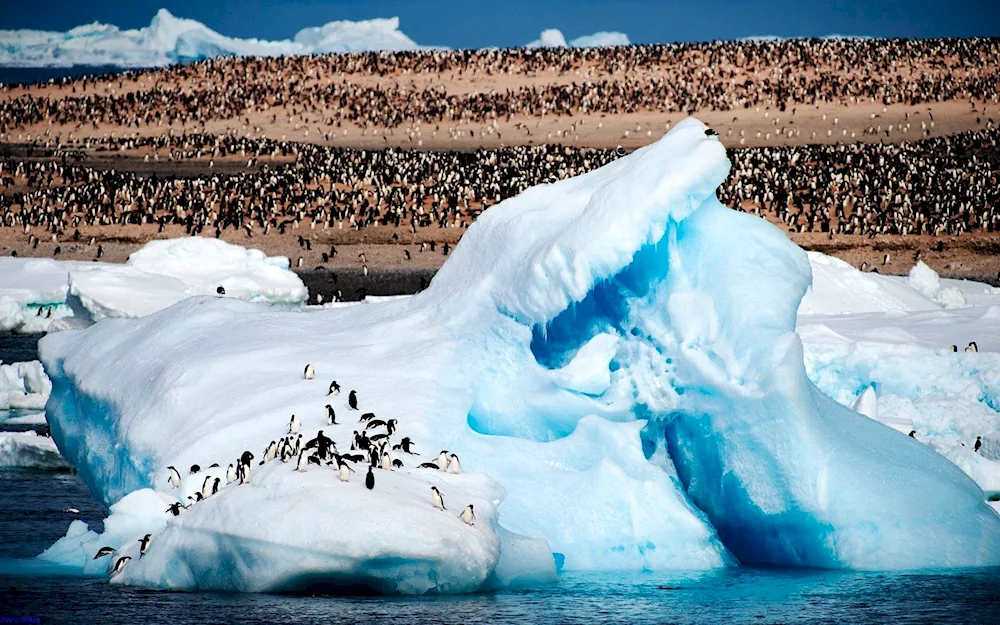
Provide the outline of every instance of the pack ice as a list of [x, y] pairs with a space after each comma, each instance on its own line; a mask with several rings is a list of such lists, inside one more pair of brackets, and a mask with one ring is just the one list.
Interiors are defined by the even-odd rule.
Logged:
[[[465, 592], [490, 586], [552, 579], [556, 562], [567, 569], [704, 569], [741, 563], [872, 569], [1000, 565], [1000, 520], [970, 477], [932, 449], [834, 401], [808, 380], [795, 310], [811, 282], [807, 255], [764, 220], [724, 208], [713, 193], [730, 170], [723, 145], [697, 120], [686, 120], [658, 142], [584, 176], [535, 187], [488, 210], [469, 230], [428, 289], [414, 297], [349, 307], [287, 312], [231, 299], [193, 297], [140, 319], [106, 319], [90, 328], [46, 336], [40, 343], [42, 361], [54, 384], [47, 408], [54, 439], [95, 494], [113, 507], [102, 536], [79, 524], [41, 557], [105, 575], [118, 557], [133, 557], [111, 582], [161, 588], [261, 591], [364, 585], [390, 593]], [[399, 421], [391, 443], [409, 438], [416, 454], [389, 451], [402, 468], [374, 470], [374, 490], [364, 487], [365, 460], [345, 484], [331, 468], [278, 460], [257, 464], [296, 414], [305, 441], [323, 430], [346, 453], [364, 412]], [[255, 456], [248, 485], [227, 484], [227, 467], [248, 450]], [[172, 503], [186, 503], [217, 477], [222, 489], [173, 516], [165, 511]], [[444, 449], [461, 457], [459, 474], [419, 465], [435, 462]], [[431, 485], [442, 492], [447, 511], [432, 507]], [[177, 489], [168, 482], [167, 466], [176, 466], [183, 481]], [[457, 518], [467, 504], [475, 505], [474, 526]], [[105, 544], [119, 550], [112, 558], [91, 559]], [[358, 411], [348, 407], [350, 390], [356, 391]], [[307, 362], [315, 366], [315, 379], [302, 375]], [[137, 540], [152, 535], [144, 556]], [[327, 403], [339, 422], [328, 425]], [[328, 395], [334, 379], [343, 392]]]
[[296, 274], [289, 269], [289, 260], [285, 257], [268, 257], [260, 250], [248, 249], [216, 239], [190, 237], [177, 239], [151, 241], [130, 256], [124, 265], [119, 264], [8, 257], [0, 258], [0, 331], [37, 332], [85, 326], [107, 317], [137, 317], [165, 308], [186, 297], [197, 295], [216, 295], [221, 286], [226, 296], [255, 301], [298, 306], [306, 300], [307, 290]]

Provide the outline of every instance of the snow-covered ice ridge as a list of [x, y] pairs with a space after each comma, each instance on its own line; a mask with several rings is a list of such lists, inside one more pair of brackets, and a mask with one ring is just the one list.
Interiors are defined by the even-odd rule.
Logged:
[[0, 258], [0, 331], [37, 332], [85, 326], [108, 317], [139, 317], [167, 307], [186, 297], [197, 295], [216, 295], [221, 286], [226, 296], [251, 301], [297, 306], [305, 302], [308, 293], [300, 278], [290, 268], [287, 257], [269, 257], [259, 250], [245, 248], [216, 239], [188, 237], [184, 238], [152, 241], [131, 255], [125, 264], [117, 264], [8, 257]]
[[[837, 403], [810, 381], [796, 324], [799, 304], [810, 284], [810, 260], [783, 233], [761, 219], [724, 208], [714, 194], [730, 169], [724, 147], [699, 121], [687, 120], [650, 146], [584, 176], [535, 187], [488, 210], [469, 230], [427, 290], [410, 298], [306, 312], [282, 311], [229, 299], [194, 297], [140, 319], [109, 319], [84, 330], [51, 334], [40, 342], [41, 359], [54, 384], [46, 410], [58, 446], [98, 497], [113, 507], [101, 537], [79, 524], [41, 557], [106, 575], [111, 559], [91, 560], [101, 545], [133, 558], [111, 581], [149, 587], [257, 591], [362, 583], [386, 592], [462, 592], [495, 585], [552, 579], [555, 560], [567, 569], [701, 569], [745, 563], [874, 569], [1000, 565], [1000, 520], [974, 481], [934, 449]], [[362, 412], [399, 420], [393, 443], [409, 436], [418, 455], [390, 452], [405, 468], [375, 471], [375, 490], [365, 489], [363, 462], [347, 484], [333, 470], [310, 465], [304, 474], [278, 460], [254, 467], [248, 486], [232, 484], [174, 517], [164, 511], [218, 477], [225, 484], [227, 466], [248, 449], [259, 460], [266, 445], [282, 436], [292, 413], [301, 419], [304, 440], [323, 430], [345, 451]], [[456, 475], [422, 467], [443, 449], [460, 455], [465, 471]], [[476, 525], [465, 525], [456, 514], [470, 502], [476, 507]], [[443, 492], [448, 511], [431, 506], [431, 485]], [[179, 490], [166, 481], [171, 464], [184, 476]], [[357, 390], [359, 411], [347, 408], [347, 390]], [[138, 538], [152, 534], [147, 554], [139, 558]], [[303, 378], [305, 363], [315, 363], [316, 379]], [[331, 379], [343, 386], [341, 395], [327, 396]], [[326, 425], [329, 402], [341, 425]], [[188, 466], [220, 466], [189, 475]]]
[[[27, 30], [0, 30], [0, 67], [69, 67], [77, 65], [114, 66], [125, 68], [157, 67], [179, 62], [195, 61], [223, 56], [274, 56], [379, 51], [403, 51], [441, 48], [419, 45], [400, 30], [398, 17], [354, 21], [342, 20], [300, 30], [291, 40], [267, 40], [224, 36], [195, 20], [175, 17], [165, 9], [160, 9], [146, 27], [135, 29], [120, 29], [116, 26], [97, 22], [76, 27], [66, 32]], [[600, 32], [573, 39], [568, 46], [585, 47], [629, 44], [628, 36], [615, 32]], [[568, 45], [560, 31], [552, 29], [543, 32], [540, 40], [530, 43], [531, 47]]]

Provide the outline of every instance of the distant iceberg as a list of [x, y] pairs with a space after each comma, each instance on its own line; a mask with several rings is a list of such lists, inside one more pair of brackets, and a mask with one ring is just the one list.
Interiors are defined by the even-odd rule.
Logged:
[[333, 52], [360, 52], [378, 50], [417, 50], [423, 48], [399, 30], [399, 18], [330, 22], [323, 26], [303, 29], [291, 40], [270, 41], [251, 38], [244, 39], [221, 35], [198, 21], [176, 17], [165, 9], [160, 9], [147, 27], [136, 29], [120, 29], [116, 26], [96, 22], [63, 32], [28, 30], [0, 30], [0, 67], [69, 67], [79, 65], [131, 68], [165, 66], [173, 63], [199, 60], [223, 56], [270, 56], [311, 54]]
[[558, 29], [545, 29], [541, 34], [539, 38], [528, 43], [524, 47], [531, 48], [556, 47], [600, 47], [630, 45], [630, 39], [625, 33], [603, 31], [579, 37], [568, 42], [562, 32]]

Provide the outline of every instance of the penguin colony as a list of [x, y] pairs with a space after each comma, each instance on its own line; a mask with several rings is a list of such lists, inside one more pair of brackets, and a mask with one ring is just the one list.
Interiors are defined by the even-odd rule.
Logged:
[[[295, 464], [293, 471], [306, 472], [312, 467], [332, 469], [341, 483], [348, 483], [359, 464], [367, 467], [364, 484], [370, 492], [377, 487], [377, 471], [388, 472], [406, 468], [402, 458], [392, 456], [419, 455], [410, 436], [397, 436], [399, 422], [396, 418], [380, 419], [372, 412], [362, 412], [358, 418], [358, 425], [348, 441], [340, 443], [348, 449], [341, 452], [341, 447], [320, 428], [312, 438], [303, 439], [301, 419], [293, 414], [284, 429], [284, 436], [270, 442], [265, 446], [259, 462], [249, 449], [227, 466], [225, 485], [221, 478], [208, 475], [202, 480], [200, 489], [187, 498], [187, 503], [176, 502], [165, 510], [165, 514], [176, 517], [200, 502], [218, 495], [226, 487], [250, 484], [254, 468], [275, 461]], [[434, 461], [422, 463], [415, 470], [424, 469], [459, 474], [462, 468], [458, 455], [442, 449]], [[443, 492], [436, 486], [431, 486], [427, 504], [441, 511], [446, 511]], [[172, 489], [180, 488], [183, 479], [180, 470], [168, 465], [166, 479]], [[460, 521], [472, 527], [475, 523], [474, 505], [468, 503], [457, 516]], [[124, 556], [113, 560], [110, 573], [113, 578], [120, 573], [133, 557]], [[347, 409], [352, 413], [360, 413], [360, 402], [356, 390], [350, 390]], [[323, 406], [328, 426], [337, 425], [336, 412], [330, 403]], [[147, 534], [140, 539], [139, 559], [144, 556], [152, 543], [152, 534]], [[93, 559], [115, 554], [117, 550], [106, 545], [99, 549]], [[303, 379], [315, 379], [316, 367], [310, 362], [303, 371]], [[331, 391], [319, 396], [325, 398], [341, 387], [334, 380], [329, 387]], [[190, 466], [188, 476], [197, 475], [201, 470], [200, 464]], [[216, 462], [209, 469], [221, 467]]]

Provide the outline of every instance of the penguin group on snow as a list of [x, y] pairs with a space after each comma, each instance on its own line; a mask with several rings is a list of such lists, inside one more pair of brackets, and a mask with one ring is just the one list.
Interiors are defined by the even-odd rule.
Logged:
[[[393, 443], [400, 422], [395, 418], [379, 419], [374, 412], [363, 412], [358, 419], [359, 427], [350, 437], [348, 450], [342, 452], [335, 441], [320, 428], [311, 439], [303, 440], [303, 421], [293, 413], [285, 429], [285, 436], [267, 443], [257, 467], [276, 460], [286, 463], [295, 460], [294, 471], [302, 473], [309, 471], [309, 465], [333, 468], [340, 482], [347, 483], [355, 469], [352, 465], [367, 464], [364, 485], [370, 492], [376, 489], [376, 470], [392, 471], [406, 467], [401, 458], [392, 458], [392, 451], [415, 456], [414, 441], [408, 436], [403, 436]], [[200, 488], [187, 498], [186, 504], [179, 501], [170, 505], [165, 512], [175, 518], [196, 504], [220, 494], [225, 486], [250, 484], [256, 456], [247, 449], [226, 469], [225, 480], [210, 473], [203, 478]], [[463, 470], [457, 454], [442, 450], [434, 461], [422, 463], [418, 467], [457, 475]], [[430, 505], [436, 509], [445, 511], [444, 495], [437, 486], [431, 486]], [[181, 487], [183, 478], [175, 466], [167, 466], [167, 481], [174, 490]], [[473, 504], [468, 504], [457, 517], [467, 525], [474, 525], [475, 517]], [[324, 408], [328, 425], [339, 425], [332, 404], [326, 404]], [[348, 396], [348, 405], [352, 410], [359, 411], [358, 391], [352, 389]], [[132, 558], [124, 556], [115, 561], [111, 574], [118, 574]], [[139, 558], [145, 555], [153, 535], [147, 534], [140, 541]], [[314, 379], [316, 370], [312, 363], [305, 367], [304, 378], [308, 380]], [[113, 547], [102, 547], [93, 559], [116, 553]], [[334, 380], [326, 397], [339, 391], [341, 386]], [[201, 473], [200, 465], [193, 464], [188, 475]], [[220, 464], [212, 464], [209, 469], [218, 468]]]

